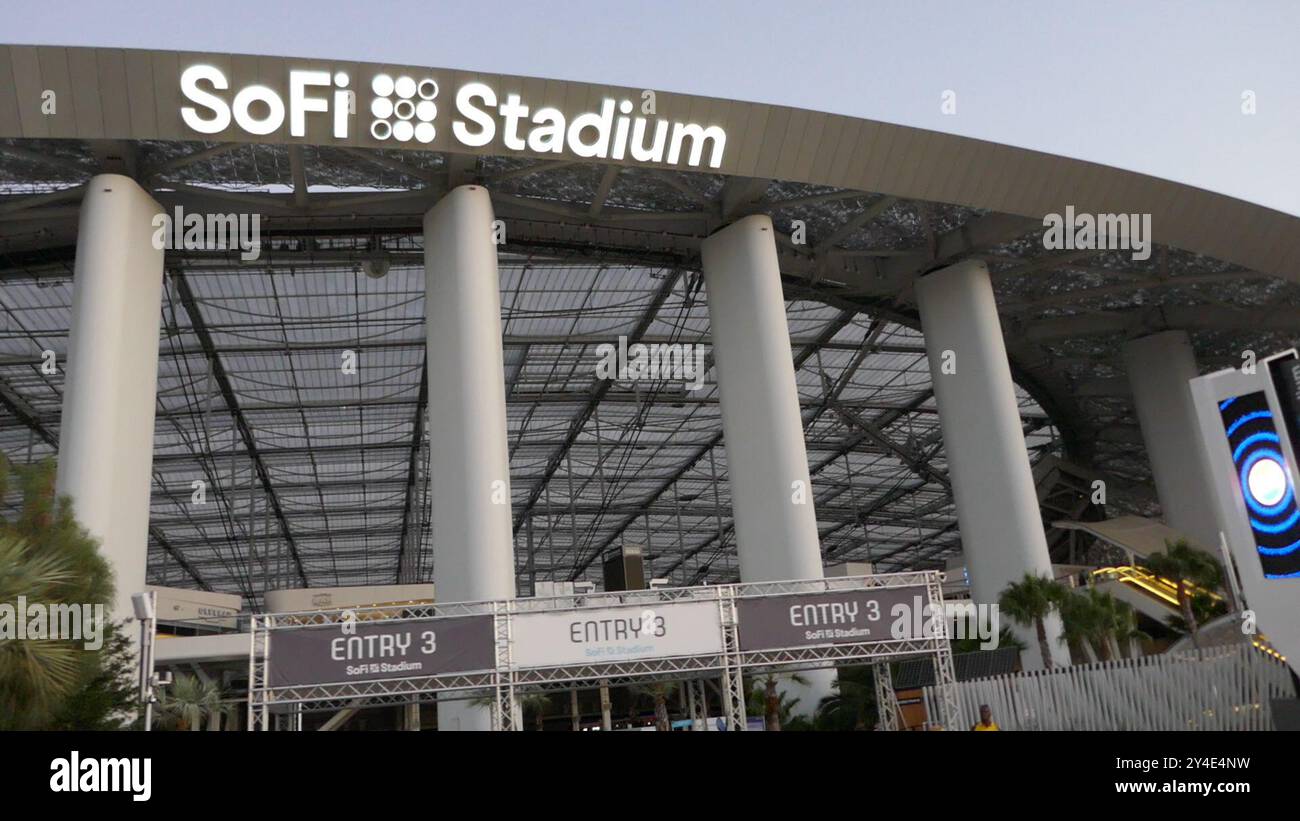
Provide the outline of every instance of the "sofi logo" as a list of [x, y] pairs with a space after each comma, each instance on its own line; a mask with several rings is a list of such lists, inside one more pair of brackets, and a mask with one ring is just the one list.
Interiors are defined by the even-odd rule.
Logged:
[[[237, 92], [230, 104], [218, 92], [229, 91], [229, 80], [219, 68], [208, 65], [196, 65], [185, 70], [181, 76], [181, 90], [185, 97], [197, 105], [181, 107], [181, 118], [188, 127], [202, 134], [217, 134], [230, 127], [232, 119], [239, 128], [253, 135], [266, 135], [280, 130], [286, 120], [286, 104], [280, 95], [268, 86], [257, 84], [247, 86]], [[306, 115], [310, 112], [326, 113], [331, 111], [330, 97], [308, 95], [308, 89], [333, 88], [332, 134], [338, 138], [347, 138], [354, 103], [346, 72], [295, 70], [289, 72], [289, 102], [287, 107], [290, 135], [298, 137], [306, 136]], [[198, 107], [205, 109], [207, 113], [201, 113]]]
[[[456, 91], [454, 100], [455, 114], [450, 130], [455, 142], [468, 147], [486, 146], [499, 137], [507, 149], [592, 158], [721, 167], [727, 135], [722, 127], [633, 116], [633, 101], [604, 98], [599, 111], [582, 112], [571, 118], [555, 107], [532, 107], [514, 92], [501, 97], [488, 83], [469, 82]], [[181, 75], [181, 92], [192, 104], [180, 108], [185, 125], [202, 134], [217, 134], [234, 125], [252, 135], [268, 135], [283, 128], [287, 119], [290, 136], [306, 137], [309, 113], [328, 117], [333, 137], [346, 140], [358, 106], [346, 72], [290, 70], [288, 100], [263, 84], [246, 85], [228, 100], [229, 80], [218, 67], [196, 64]], [[392, 76], [380, 72], [370, 80], [369, 135], [380, 141], [432, 143], [437, 134], [439, 84], [432, 77]]]
[[370, 133], [375, 139], [384, 140], [391, 138], [401, 142], [409, 142], [412, 138], [421, 143], [431, 143], [437, 134], [433, 123], [438, 111], [435, 101], [440, 88], [434, 79], [427, 77], [419, 80], [403, 75], [396, 78], [380, 73], [373, 78], [371, 85], [374, 97], [369, 108], [374, 118], [370, 127]]

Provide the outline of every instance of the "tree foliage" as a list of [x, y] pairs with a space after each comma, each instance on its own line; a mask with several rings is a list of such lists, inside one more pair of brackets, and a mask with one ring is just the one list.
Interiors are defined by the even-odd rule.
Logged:
[[843, 731], [864, 730], [873, 727], [878, 721], [873, 672], [871, 666], [839, 667], [833, 693], [822, 698], [818, 706], [814, 722], [816, 729], [826, 731]]
[[1213, 607], [1213, 599], [1207, 593], [1216, 589], [1222, 582], [1222, 572], [1217, 562], [1209, 555], [1192, 547], [1184, 538], [1173, 542], [1166, 542], [1165, 553], [1149, 556], [1145, 562], [1148, 570], [1160, 577], [1176, 582], [1178, 603], [1181, 614], [1182, 625], [1188, 628], [1194, 646], [1200, 648], [1199, 626], [1208, 618]]
[[[113, 601], [114, 585], [111, 568], [99, 553], [97, 542], [76, 520], [70, 498], [55, 495], [55, 464], [50, 460], [26, 466], [15, 466], [0, 453], [0, 578], [0, 602], [17, 608], [21, 596], [30, 604], [102, 605], [106, 613]], [[97, 650], [86, 649], [82, 641], [59, 639], [0, 639], [0, 729], [110, 729], [118, 726], [134, 697], [134, 664], [130, 643], [119, 626], [105, 624], [103, 645]]]
[[1027, 572], [1020, 581], [1007, 586], [999, 597], [999, 608], [1003, 613], [1022, 625], [1034, 627], [1044, 665], [1048, 670], [1053, 667], [1050, 642], [1046, 632], [1045, 621], [1061, 604], [1068, 592], [1060, 584], [1049, 578], [1037, 576]]

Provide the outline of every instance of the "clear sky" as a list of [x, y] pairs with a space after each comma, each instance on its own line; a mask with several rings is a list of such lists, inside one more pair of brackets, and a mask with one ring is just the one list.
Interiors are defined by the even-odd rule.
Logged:
[[[1211, 189], [1300, 215], [1300, 45], [1300, 3], [1286, 0], [1084, 1], [864, 0], [821, 2], [806, 0], [700, 0], [525, 2], [518, 0], [366, 0], [213, 0], [55, 0], [0, 0], [0, 42], [153, 48], [355, 59], [589, 81], [798, 106], [952, 132], [1115, 165]], [[940, 113], [944, 90], [956, 92], [956, 115]], [[1242, 94], [1253, 91], [1256, 114], [1242, 114]]]

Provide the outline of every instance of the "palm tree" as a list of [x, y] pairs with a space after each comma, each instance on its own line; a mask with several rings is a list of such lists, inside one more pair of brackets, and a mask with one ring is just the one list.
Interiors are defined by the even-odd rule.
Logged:
[[520, 707], [524, 713], [533, 715], [535, 723], [535, 730], [539, 732], [543, 731], [545, 718], [551, 709], [551, 701], [548, 695], [543, 693], [529, 693], [518, 696]]
[[1150, 637], [1138, 630], [1136, 613], [1131, 606], [1117, 599], [1109, 593], [1090, 587], [1073, 595], [1066, 595], [1061, 603], [1064, 634], [1073, 647], [1080, 647], [1091, 663], [1098, 660], [1094, 647], [1099, 649], [1102, 660], [1109, 661], [1122, 657], [1121, 646], [1128, 645], [1129, 658], [1141, 655], [1137, 643]]
[[[544, 730], [544, 721], [547, 715], [551, 713], [553, 704], [548, 694], [536, 692], [516, 695], [516, 700], [522, 714], [532, 714], [535, 722], [535, 730], [540, 732]], [[498, 707], [496, 694], [492, 690], [477, 691], [477, 695], [468, 701], [472, 706], [487, 710], [496, 711]]]
[[833, 685], [833, 693], [822, 698], [816, 710], [815, 725], [817, 729], [846, 731], [850, 730], [867, 729], [873, 724], [877, 714], [873, 672], [869, 666], [841, 668]]
[[[1191, 609], [1195, 622], [1199, 625], [1203, 625], [1217, 617], [1227, 613], [1227, 605], [1223, 600], [1216, 598], [1204, 590], [1197, 590], [1191, 594]], [[1183, 632], [1190, 632], [1185, 619], [1181, 614], [1168, 616], [1166, 623], [1174, 629]]]
[[1052, 669], [1053, 665], [1050, 645], [1045, 626], [1045, 619], [1058, 607], [1066, 590], [1052, 579], [1026, 573], [1021, 581], [1009, 585], [999, 597], [999, 608], [1019, 624], [1035, 627], [1040, 652], [1046, 669]]
[[[764, 715], [766, 731], [779, 731], [790, 722], [793, 710], [800, 700], [779, 690], [779, 681], [775, 673], [770, 672], [750, 690], [746, 705], [747, 713]], [[797, 674], [789, 674], [788, 679], [798, 684], [806, 684], [807, 680]]]
[[[78, 647], [74, 642], [59, 640], [19, 640], [15, 639], [0, 639], [0, 728], [13, 729], [40, 725], [39, 718], [51, 714], [61, 699], [71, 691], [78, 678]], [[17, 607], [19, 595], [36, 602], [57, 601], [59, 588], [70, 580], [69, 561], [56, 554], [41, 554], [27, 541], [8, 535], [0, 537], [0, 601]]]
[[[515, 696], [522, 714], [531, 714], [534, 718], [536, 731], [540, 732], [544, 730], [544, 721], [552, 706], [549, 696], [543, 693], [528, 693]], [[474, 706], [482, 709], [496, 711], [498, 707], [496, 695], [493, 691], [480, 691], [469, 703]]]
[[1071, 594], [1063, 597], [1060, 606], [1063, 637], [1076, 656], [1082, 655], [1088, 663], [1097, 663], [1099, 659], [1094, 647], [1093, 642], [1098, 633], [1099, 612], [1093, 602], [1082, 595]]
[[656, 730], [662, 732], [667, 732], [671, 730], [671, 722], [667, 702], [677, 685], [672, 682], [654, 682], [634, 685], [630, 688], [632, 695], [643, 695], [651, 697], [654, 703]]
[[[955, 654], [983, 651], [984, 639], [977, 636], [968, 636], [964, 638], [951, 640], [952, 651]], [[998, 642], [993, 649], [1012, 647], [1022, 652], [1025, 648], [1025, 644], [1008, 628], [1004, 626], [999, 628]]]
[[1115, 637], [1117, 641], [1123, 645], [1127, 646], [1128, 658], [1137, 658], [1142, 655], [1141, 642], [1151, 638], [1139, 629], [1136, 611], [1129, 605], [1116, 599]]
[[211, 731], [220, 731], [223, 724], [229, 729], [234, 729], [240, 710], [240, 702], [227, 700], [227, 695], [225, 691], [218, 688], [217, 698], [208, 713], [206, 730]]
[[1137, 613], [1132, 606], [1116, 598], [1110, 593], [1090, 588], [1088, 594], [1100, 613], [1105, 632], [1103, 637], [1108, 648], [1107, 657], [1111, 659], [1121, 658], [1121, 647], [1127, 646], [1130, 659], [1141, 654], [1137, 643], [1150, 637], [1138, 629]]
[[170, 685], [163, 689], [159, 702], [160, 710], [177, 728], [192, 731], [201, 731], [206, 718], [209, 730], [213, 729], [213, 716], [218, 721], [223, 710], [220, 687], [215, 682], [202, 680], [192, 674], [177, 674]]
[[1200, 649], [1198, 630], [1199, 626], [1193, 607], [1193, 600], [1198, 588], [1212, 590], [1218, 587], [1223, 579], [1219, 565], [1211, 556], [1190, 546], [1184, 538], [1173, 542], [1166, 541], [1166, 551], [1162, 554], [1154, 554], [1146, 559], [1147, 569], [1158, 576], [1177, 582], [1177, 597], [1183, 620], [1190, 634], [1194, 648]]
[[1107, 592], [1098, 590], [1090, 586], [1083, 594], [1096, 615], [1096, 627], [1095, 640], [1100, 648], [1104, 660], [1112, 660], [1121, 657], [1117, 634], [1121, 617], [1120, 608], [1126, 606]]
[[[55, 494], [55, 469], [52, 460], [26, 466], [14, 466], [0, 453], [0, 500], [17, 490], [22, 502], [15, 516], [0, 515], [0, 602], [17, 603], [18, 596], [47, 605], [72, 604], [111, 605], [113, 594], [112, 572], [98, 550], [97, 542], [75, 521], [70, 500]], [[82, 642], [63, 640], [14, 641], [0, 638], [0, 729], [109, 729], [118, 727], [135, 698], [129, 642], [113, 641], [113, 630], [105, 623], [103, 647], [94, 651], [85, 650]]]
[[[55, 490], [56, 469], [52, 459], [38, 463], [22, 467], [12, 466], [6, 461], [0, 461], [0, 474], [12, 474], [21, 491], [22, 505], [16, 520], [0, 523], [0, 530], [28, 540], [39, 554], [55, 554], [65, 557], [73, 576], [62, 584], [63, 602], [112, 602], [114, 591], [111, 568], [99, 552], [98, 543], [74, 518], [71, 498], [57, 496]], [[7, 475], [0, 487], [6, 491], [12, 480]]]
[[[89, 666], [98, 668], [92, 676], [83, 679], [77, 688], [64, 697], [61, 704], [44, 728], [52, 730], [122, 730], [123, 720], [134, 711], [139, 696], [137, 684], [138, 664], [129, 635], [133, 632], [123, 621], [110, 621], [105, 623], [103, 648], [92, 654], [98, 656], [97, 662]], [[81, 655], [92, 655], [83, 649]]]

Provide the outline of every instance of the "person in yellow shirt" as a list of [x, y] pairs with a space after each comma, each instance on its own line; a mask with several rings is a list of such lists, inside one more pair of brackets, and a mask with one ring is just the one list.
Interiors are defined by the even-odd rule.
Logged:
[[972, 726], [972, 731], [1000, 731], [1000, 727], [993, 721], [990, 707], [987, 705], [981, 705], [979, 711], [981, 720]]

